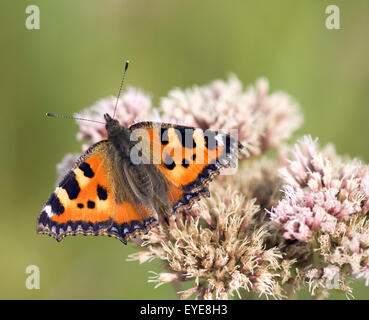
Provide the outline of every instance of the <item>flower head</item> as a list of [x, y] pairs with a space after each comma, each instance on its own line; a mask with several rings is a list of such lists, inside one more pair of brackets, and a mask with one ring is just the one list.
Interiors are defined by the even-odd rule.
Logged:
[[[330, 289], [339, 289], [343, 291], [349, 296], [352, 290], [346, 281], [351, 277], [362, 278], [369, 284], [369, 224], [367, 220], [368, 204], [367, 182], [369, 175], [369, 166], [361, 164], [358, 160], [352, 160], [344, 159], [336, 155], [331, 147], [322, 150], [318, 149], [317, 140], [313, 140], [310, 136], [306, 136], [296, 144], [290, 158], [283, 160], [284, 165], [279, 171], [284, 184], [282, 198], [270, 212], [271, 219], [275, 226], [281, 230], [285, 239], [283, 252], [286, 254], [289, 247], [287, 240], [296, 241], [301, 244], [306, 243], [304, 247], [300, 246], [307, 254], [303, 260], [296, 250], [291, 258], [296, 258], [299, 265], [312, 294], [324, 297], [328, 294]], [[314, 264], [306, 265], [309, 261]]]
[[231, 75], [227, 81], [217, 80], [205, 86], [195, 86], [187, 90], [175, 89], [170, 91], [168, 97], [161, 99], [161, 108], [164, 112], [163, 119], [169, 121], [173, 121], [204, 129], [221, 130], [238, 129], [238, 140], [245, 146], [251, 155], [258, 155], [278, 145], [284, 140], [290, 137], [291, 133], [301, 125], [302, 117], [299, 112], [297, 103], [288, 95], [280, 92], [268, 94], [269, 85], [267, 79], [259, 79], [255, 85], [244, 90], [240, 81], [235, 75]]
[[[212, 193], [212, 198], [202, 201], [189, 212], [183, 214], [170, 216], [168, 224], [162, 224], [142, 237], [145, 247], [156, 257], [165, 261], [170, 269], [178, 276], [172, 279], [183, 281], [195, 280], [196, 288], [184, 293], [184, 297], [188, 297], [190, 293], [197, 293], [197, 298], [227, 299], [235, 293], [240, 296], [240, 291], [254, 292], [268, 296], [282, 297], [282, 291], [279, 284], [279, 274], [282, 256], [277, 248], [265, 249], [264, 240], [267, 235], [267, 228], [262, 228], [255, 230], [250, 226], [252, 216], [261, 209], [252, 200], [248, 200], [239, 192], [218, 185]], [[210, 218], [211, 227], [208, 222]]]
[[[152, 108], [151, 97], [140, 90], [130, 87], [123, 93], [117, 104], [116, 114], [116, 118], [122, 126], [128, 127], [129, 126], [137, 121], [154, 120], [158, 120], [159, 117], [157, 112]], [[106, 113], [113, 115], [117, 97], [111, 96], [105, 98], [98, 100], [94, 105], [83, 110], [74, 116], [76, 116], [87, 119], [102, 121], [103, 123], [99, 124], [89, 122], [77, 121], [81, 131], [77, 135], [77, 139], [86, 143], [83, 149], [86, 150], [89, 146], [106, 138], [107, 134], [105, 127], [103, 120]]]
[[270, 213], [273, 222], [284, 230], [284, 238], [289, 239], [295, 239], [306, 242], [310, 240], [315, 232], [319, 231], [332, 233], [339, 221], [356, 214], [365, 214], [368, 210], [368, 203], [367, 182], [369, 175], [369, 167], [361, 164], [358, 160], [344, 160], [333, 154], [318, 151], [317, 141], [307, 136], [297, 143], [290, 158], [283, 161], [286, 165], [278, 171], [285, 184], [283, 189], [284, 197]]

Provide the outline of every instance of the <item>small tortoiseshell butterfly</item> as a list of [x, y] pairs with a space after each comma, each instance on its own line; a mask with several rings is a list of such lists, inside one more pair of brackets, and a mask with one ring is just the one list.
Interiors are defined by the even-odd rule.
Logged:
[[59, 241], [68, 235], [106, 235], [117, 238], [126, 244], [127, 240], [138, 233], [147, 232], [152, 225], [166, 215], [190, 208], [194, 201], [204, 196], [209, 197], [208, 184], [220, 170], [233, 164], [242, 145], [229, 135], [209, 130], [198, 129], [178, 125], [149, 122], [137, 123], [128, 128], [122, 126], [108, 114], [104, 114], [108, 136], [106, 140], [101, 141], [90, 147], [79, 159], [56, 188], [44, 206], [37, 220], [37, 233], [49, 235]]

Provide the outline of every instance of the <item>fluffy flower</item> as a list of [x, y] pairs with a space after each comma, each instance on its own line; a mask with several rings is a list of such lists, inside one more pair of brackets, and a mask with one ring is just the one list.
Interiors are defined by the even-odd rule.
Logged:
[[168, 97], [161, 99], [161, 108], [164, 112], [162, 120], [171, 121], [205, 129], [232, 131], [237, 129], [239, 141], [247, 148], [250, 155], [258, 155], [278, 145], [284, 140], [290, 137], [291, 133], [301, 125], [302, 120], [297, 103], [288, 95], [280, 92], [268, 94], [269, 85], [267, 79], [259, 79], [255, 85], [244, 90], [237, 76], [231, 75], [227, 81], [217, 80], [205, 86], [195, 86], [187, 90], [177, 89], [170, 91]]
[[271, 210], [271, 220], [284, 230], [284, 238], [289, 239], [296, 239], [300, 241], [307, 242], [312, 239], [313, 234], [318, 231], [332, 233], [339, 221], [348, 219], [348, 217], [357, 214], [365, 214], [368, 210], [368, 203], [369, 199], [367, 187], [367, 183], [369, 176], [369, 168], [356, 160], [344, 160], [329, 152], [318, 152], [317, 141], [306, 135], [302, 140], [297, 143], [290, 158], [284, 160], [285, 166], [279, 170], [280, 175], [285, 183], [283, 190], [284, 196], [277, 206]]
[[319, 251], [323, 258], [323, 260], [327, 265], [338, 268], [341, 274], [347, 274], [356, 278], [363, 278], [367, 286], [369, 283], [369, 224], [366, 218], [358, 216], [345, 222], [339, 222], [333, 231], [322, 235], [318, 239]]
[[[173, 274], [177, 274], [169, 279], [184, 281], [195, 280], [196, 286], [188, 291], [182, 292], [182, 298], [187, 298], [192, 294], [197, 293], [196, 299], [227, 299], [235, 293], [240, 297], [242, 291], [254, 292], [268, 296], [282, 297], [282, 291], [279, 282], [279, 274], [282, 257], [277, 248], [266, 249], [264, 243], [267, 233], [266, 227], [255, 230], [249, 226], [253, 215], [260, 210], [253, 200], [248, 200], [238, 192], [218, 185], [212, 192], [212, 197], [199, 203], [191, 212], [170, 216], [168, 224], [161, 224], [142, 237], [144, 247], [156, 257], [165, 261]], [[168, 282], [159, 276], [154, 279], [162, 279], [158, 283]], [[208, 223], [210, 218], [212, 228]], [[207, 219], [203, 219], [204, 215]]]
[[[150, 120], [184, 124], [199, 128], [217, 130], [236, 135], [239, 140], [245, 147], [245, 155], [258, 155], [278, 146], [283, 141], [287, 139], [302, 124], [302, 118], [297, 103], [287, 94], [280, 92], [268, 94], [269, 85], [267, 79], [259, 79], [256, 84], [245, 90], [237, 77], [231, 74], [227, 82], [220, 80], [216, 80], [209, 85], [200, 87], [196, 86], [190, 89], [175, 89], [169, 92], [167, 97], [162, 98], [158, 109], [153, 108], [150, 96], [137, 89], [130, 87], [121, 97], [118, 103], [116, 117], [121, 125], [128, 126], [138, 121]], [[91, 145], [107, 137], [103, 117], [105, 113], [113, 114], [116, 101], [114, 95], [99, 100], [92, 106], [83, 110], [74, 116], [102, 122], [98, 123], [78, 121], [80, 129], [76, 139], [85, 142], [82, 149], [85, 150]]]
[[313, 296], [317, 295], [318, 290], [319, 292], [319, 299], [326, 298], [329, 294], [330, 289], [342, 290], [348, 297], [352, 294], [352, 290], [347, 284], [343, 275], [340, 271], [339, 267], [331, 265], [323, 268], [312, 268], [307, 272], [306, 277], [310, 292]]
[[278, 170], [282, 164], [279, 160], [271, 159], [266, 157], [262, 157], [255, 161], [241, 161], [238, 168], [237, 174], [229, 177], [219, 177], [225, 180], [224, 183], [234, 184], [249, 200], [255, 198], [257, 203], [261, 208], [264, 213], [264, 209], [270, 209], [278, 204], [278, 202], [281, 198], [282, 179], [278, 176]]
[[[158, 112], [154, 109], [152, 107], [151, 97], [140, 90], [130, 87], [121, 97], [118, 102], [116, 113], [116, 118], [120, 123], [122, 125], [127, 127], [136, 122], [137, 121], [159, 120]], [[103, 114], [107, 113], [113, 115], [117, 97], [111, 96], [98, 100], [94, 105], [83, 110], [74, 116], [103, 122], [100, 124], [82, 121], [77, 121], [81, 131], [77, 135], [77, 139], [86, 142], [82, 149], [86, 150], [91, 145], [107, 137], [107, 133], [105, 127]]]
[[177, 274], [173, 273], [162, 273], [158, 274], [152, 271], [151, 272], [153, 275], [149, 278], [148, 282], [150, 283], [156, 283], [155, 288], [156, 288], [166, 283], [174, 281], [179, 279], [179, 277]]
[[[270, 212], [271, 220], [278, 229], [282, 230], [284, 239], [282, 252], [291, 258], [295, 258], [305, 281], [308, 285], [312, 294], [322, 298], [326, 297], [331, 289], [340, 289], [350, 297], [352, 290], [346, 281], [351, 277], [362, 278], [369, 284], [369, 224], [367, 220], [368, 206], [368, 194], [367, 184], [369, 176], [369, 166], [361, 164], [358, 160], [352, 160], [344, 159], [336, 155], [331, 146], [320, 151], [317, 145], [317, 140], [313, 140], [310, 136], [306, 136], [296, 144], [289, 158], [283, 159], [284, 166], [279, 170], [280, 175], [285, 184], [283, 188], [283, 197]], [[300, 248], [300, 252], [294, 251], [289, 247]], [[300, 253], [305, 252], [303, 259]], [[301, 245], [296, 247], [295, 241]], [[290, 246], [288, 240], [292, 240]]]

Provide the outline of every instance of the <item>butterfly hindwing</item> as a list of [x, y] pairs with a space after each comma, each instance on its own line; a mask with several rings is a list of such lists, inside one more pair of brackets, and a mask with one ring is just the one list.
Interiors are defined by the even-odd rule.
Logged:
[[[126, 244], [128, 239], [134, 236], [138, 233], [144, 232], [157, 220], [152, 217], [151, 212], [144, 206], [131, 203], [127, 202], [123, 202], [123, 203], [116, 206], [116, 210], [114, 219], [112, 224], [107, 231], [107, 235], [111, 236], [120, 240]], [[142, 216], [144, 217], [142, 220]]]

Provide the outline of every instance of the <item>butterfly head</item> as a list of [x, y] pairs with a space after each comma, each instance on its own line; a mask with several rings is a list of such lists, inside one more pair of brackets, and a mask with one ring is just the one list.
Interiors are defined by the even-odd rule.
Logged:
[[124, 129], [115, 118], [114, 120], [110, 115], [106, 113], [104, 116], [104, 118], [106, 122], [106, 129], [108, 133], [108, 136], [112, 137], [120, 135]]

